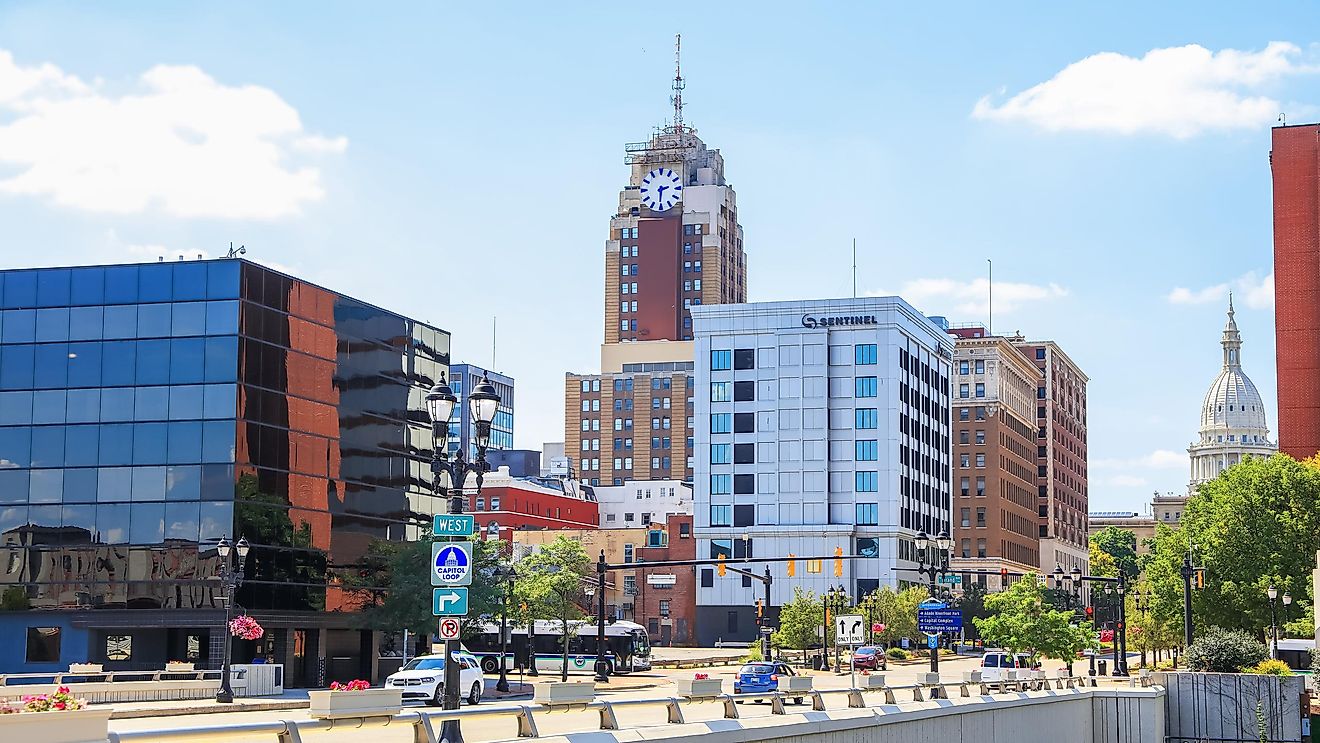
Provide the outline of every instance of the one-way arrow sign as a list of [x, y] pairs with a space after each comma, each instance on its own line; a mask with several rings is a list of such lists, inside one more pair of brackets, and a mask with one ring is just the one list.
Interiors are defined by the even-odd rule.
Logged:
[[433, 592], [433, 616], [468, 616], [468, 588], [435, 588]]

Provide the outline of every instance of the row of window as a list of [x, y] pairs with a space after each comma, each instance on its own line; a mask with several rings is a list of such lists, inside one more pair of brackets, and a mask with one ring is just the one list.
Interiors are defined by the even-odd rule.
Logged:
[[[747, 412], [735, 413], [711, 413], [710, 418], [710, 434], [747, 433], [756, 433], [756, 413]], [[800, 426], [810, 429], [823, 428], [824, 421], [819, 419], [825, 414], [825, 409], [815, 409], [808, 411], [817, 414], [815, 420], [802, 421], [801, 411], [790, 409], [780, 411], [780, 430], [795, 430]], [[852, 411], [852, 427], [859, 430], [872, 430], [878, 428], [878, 408], [857, 408]], [[842, 430], [847, 428], [848, 410], [829, 410], [829, 427], [833, 430]]]
[[[729, 444], [725, 443], [710, 444], [710, 464], [751, 464], [756, 462], [756, 444], [748, 443]], [[830, 442], [830, 461], [846, 461], [849, 452], [843, 447], [852, 448], [853, 460], [858, 461], [878, 461], [878, 440], [857, 440], [853, 442], [837, 441]], [[763, 462], [775, 462], [773, 444], [765, 444], [769, 447], [768, 456], [761, 457]], [[798, 461], [803, 457], [800, 452], [798, 456], [780, 457], [783, 461]], [[821, 457], [811, 456], [807, 460], [815, 460]], [[820, 442], [812, 442], [814, 446]]]
[[[755, 525], [755, 505], [711, 505], [709, 510], [711, 527], [742, 527]], [[751, 540], [716, 540], [711, 543], [711, 558], [725, 557], [736, 559], [751, 557]], [[857, 503], [854, 507], [854, 524], [860, 526], [879, 526], [879, 503]], [[820, 572], [818, 563], [814, 571], [809, 563], [807, 573]]]
[[702, 279], [697, 279], [695, 280], [685, 280], [683, 288], [684, 291], [701, 291], [702, 287]]
[[959, 361], [959, 374], [964, 375], [968, 375], [973, 367], [975, 374], [985, 374], [985, 360], [979, 359], [974, 361], [974, 368], [967, 359]]
[[0, 502], [7, 505], [28, 503], [34, 504], [230, 500], [234, 497], [233, 465], [211, 465], [143, 466], [139, 467], [81, 467], [61, 469], [18, 470], [14, 469], [0, 470]]
[[222, 536], [233, 537], [233, 502], [186, 502], [157, 502], [101, 504], [10, 506], [0, 510], [0, 533], [7, 533], [30, 525], [49, 545], [51, 537], [59, 534], [61, 543], [68, 545], [95, 543], [110, 544], [159, 545], [167, 539], [194, 543], [215, 540]]
[[[967, 468], [971, 466], [971, 456], [965, 453], [960, 455], [959, 466], [962, 468]], [[979, 453], [975, 455], [975, 466], [978, 468], [984, 468], [985, 466], [986, 458], [984, 453]]]
[[31, 425], [213, 419], [235, 417], [237, 386], [231, 383], [224, 384], [44, 390], [0, 392], [0, 425]]
[[186, 384], [236, 381], [238, 366], [238, 340], [236, 336], [218, 337], [0, 346], [0, 390], [53, 389], [71, 387], [108, 387], [142, 385]]
[[86, 267], [7, 272], [0, 276], [0, 309], [124, 304], [238, 298], [240, 262], [228, 262], [189, 262], [99, 267]]
[[0, 311], [0, 343], [20, 343], [221, 335], [232, 335], [238, 333], [239, 315], [237, 300], [139, 305], [98, 306]]
[[[710, 371], [737, 370], [746, 370], [755, 368], [756, 349], [720, 349], [710, 351]], [[878, 361], [878, 344], [856, 344], [852, 350], [853, 363], [857, 365], [876, 365]], [[834, 349], [843, 349], [847, 346], [830, 346], [831, 364], [835, 363], [833, 357]], [[841, 359], [838, 363], [847, 363]], [[796, 347], [786, 347], [782, 350]]]
[[638, 264], [625, 264], [621, 264], [621, 275], [626, 276], [635, 276], [639, 275], [638, 270]]
[[[0, 461], [5, 468], [182, 464], [234, 461], [236, 422], [231, 420], [153, 423], [18, 427], [0, 428]], [[0, 469], [0, 472], [14, 472], [16, 469]]]
[[[986, 393], [985, 384], [979, 382], [974, 384], [974, 396], [977, 398], [984, 398]], [[959, 384], [959, 398], [966, 399], [972, 396], [969, 384]]]
[[[710, 474], [710, 495], [750, 495], [756, 493], [756, 474]], [[879, 492], [879, 477], [877, 471], [858, 471], [853, 473], [853, 492]], [[832, 483], [831, 492], [844, 492], [837, 481], [838, 477], [842, 477], [848, 473], [831, 473]]]

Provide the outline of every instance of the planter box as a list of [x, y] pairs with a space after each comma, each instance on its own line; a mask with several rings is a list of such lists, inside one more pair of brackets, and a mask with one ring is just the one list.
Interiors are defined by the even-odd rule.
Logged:
[[858, 687], [864, 689], [876, 689], [885, 687], [885, 674], [871, 674], [864, 676], [858, 677]]
[[780, 676], [778, 690], [784, 692], [802, 692], [811, 691], [813, 687], [813, 678], [809, 676]]
[[980, 670], [974, 670], [970, 671], [964, 671], [962, 675], [964, 683], [981, 683], [982, 679], [982, 674]]
[[581, 704], [593, 701], [595, 697], [595, 681], [551, 681], [534, 684], [534, 703], [557, 705]]
[[103, 664], [81, 663], [75, 663], [69, 665], [69, 674], [99, 674], [103, 672]]
[[336, 719], [387, 716], [393, 716], [401, 712], [403, 689], [380, 688], [357, 691], [344, 691], [316, 690], [308, 692], [310, 701], [309, 716], [319, 719]]
[[680, 678], [675, 681], [679, 695], [692, 698], [714, 697], [723, 693], [723, 681], [719, 679], [706, 679]]
[[195, 671], [195, 663], [169, 663], [167, 662], [165, 666], [165, 671], [170, 673], [191, 672]]
[[941, 683], [939, 674], [927, 672], [923, 673], [918, 673], [916, 679], [916, 683], [923, 685], [937, 685]]
[[35, 712], [0, 715], [0, 736], [9, 739], [48, 743], [105, 743], [108, 738], [108, 721], [113, 710], [109, 708], [97, 708], [70, 711]]

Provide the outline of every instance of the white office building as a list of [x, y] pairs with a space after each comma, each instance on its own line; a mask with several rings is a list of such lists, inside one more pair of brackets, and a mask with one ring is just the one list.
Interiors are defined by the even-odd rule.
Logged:
[[589, 486], [595, 494], [599, 507], [599, 526], [603, 529], [630, 528], [644, 528], [653, 523], [665, 523], [668, 515], [692, 515], [692, 484], [677, 480], [629, 480], [618, 486]]
[[[832, 556], [837, 549], [867, 558], [843, 562], [842, 576], [835, 576], [834, 560], [796, 561], [792, 578], [785, 563], [772, 564], [771, 617], [799, 586], [817, 593], [839, 585], [858, 598], [881, 586], [918, 582], [913, 537], [921, 530], [933, 535], [950, 530], [951, 483], [949, 382], [954, 343], [942, 328], [898, 297], [693, 306], [695, 339], [694, 432], [694, 528], [699, 558], [727, 555], [732, 566], [747, 556]], [[745, 640], [756, 636], [754, 601], [762, 595], [762, 584], [730, 572], [721, 579], [713, 568], [698, 569], [697, 643], [704, 646], [717, 640]]]

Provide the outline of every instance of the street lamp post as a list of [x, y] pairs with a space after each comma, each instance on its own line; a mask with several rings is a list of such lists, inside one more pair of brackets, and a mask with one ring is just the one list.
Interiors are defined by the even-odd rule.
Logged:
[[[837, 618], [847, 606], [847, 601], [848, 595], [846, 589], [841, 585], [827, 591], [827, 593], [830, 597], [830, 603], [834, 610], [835, 623]], [[839, 639], [836, 632], [834, 644], [834, 653], [835, 669], [836, 673], [842, 673], [841, 660], [841, 653]]]
[[507, 619], [509, 602], [513, 591], [516, 573], [511, 565], [502, 565], [495, 570], [495, 580], [505, 582], [505, 589], [501, 606], [500, 637], [500, 660], [499, 679], [496, 685], [497, 691], [508, 692], [510, 688], [506, 673], [508, 630]]
[[[605, 552], [602, 548], [599, 555], [597, 566], [597, 585], [594, 590], [597, 595], [597, 648], [595, 664], [595, 675], [594, 680], [599, 683], [609, 683], [609, 667], [605, 654], [606, 650], [605, 639], [605, 578], [607, 565]], [[588, 587], [588, 597], [592, 594]]]
[[1276, 600], [1278, 596], [1278, 590], [1272, 582], [1267, 589], [1267, 593], [1270, 605], [1272, 635], [1271, 654], [1271, 658], [1277, 660], [1278, 654], [1278, 628], [1276, 612]]
[[[232, 618], [232, 611], [236, 590], [243, 583], [245, 563], [250, 547], [246, 539], [241, 537], [237, 544], [232, 546], [225, 537], [221, 537], [216, 547], [221, 563], [220, 577], [225, 591], [225, 623], [221, 636], [223, 640], [223, 661], [222, 682], [216, 696], [216, 703], [233, 703], [234, 695], [231, 685], [231, 674], [232, 638], [229, 625]], [[231, 552], [237, 556], [237, 565], [230, 561]]]
[[831, 593], [832, 589], [828, 589], [822, 593], [823, 608], [822, 623], [822, 639], [821, 670], [825, 671], [829, 671], [829, 639], [828, 634], [830, 619]]
[[[949, 573], [949, 551], [953, 543], [946, 530], [942, 532], [932, 541], [923, 530], [917, 536], [914, 541], [918, 554], [919, 562], [918, 573], [929, 578], [929, 593], [933, 598], [936, 590], [936, 581], [938, 574]], [[930, 674], [938, 674], [939, 662], [939, 648], [937, 642], [937, 647], [931, 649]], [[933, 545], [936, 553], [928, 564], [928, 549]]]
[[1126, 634], [1127, 630], [1126, 613], [1126, 596], [1127, 590], [1126, 577], [1122, 570], [1118, 571], [1116, 584], [1119, 606], [1117, 630], [1114, 637], [1116, 655], [1114, 676], [1128, 677]]
[[[476, 493], [481, 492], [484, 475], [489, 467], [484, 455], [490, 442], [491, 428], [500, 400], [488, 378], [483, 377], [468, 395], [470, 414], [475, 430], [476, 458], [467, 463], [462, 447], [451, 457], [448, 453], [449, 422], [457, 405], [457, 399], [442, 373], [439, 382], [431, 388], [425, 399], [426, 412], [432, 423], [432, 455], [433, 495], [448, 499], [448, 514], [464, 514], [464, 485], [469, 474], [476, 476]], [[445, 648], [443, 709], [456, 711], [460, 705], [460, 668], [455, 656], [461, 649], [461, 643], [457, 639], [445, 641]], [[440, 737], [450, 743], [462, 743], [461, 727], [457, 720], [445, 720]]]

